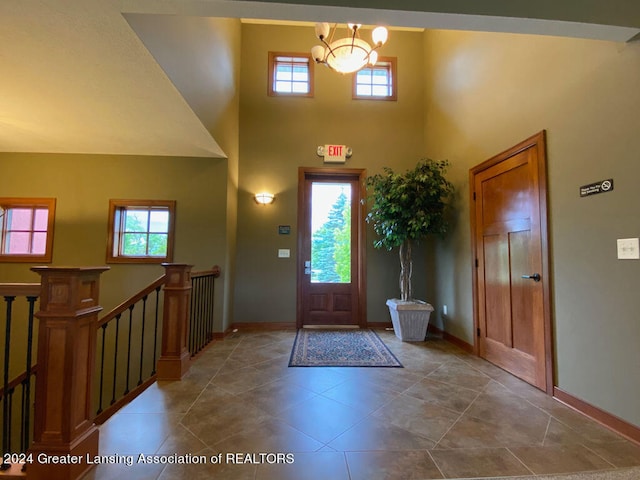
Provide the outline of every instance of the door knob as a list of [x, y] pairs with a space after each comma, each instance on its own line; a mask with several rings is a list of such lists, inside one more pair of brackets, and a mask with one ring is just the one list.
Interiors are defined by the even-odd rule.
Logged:
[[522, 278], [525, 279], [531, 279], [535, 281], [535, 282], [539, 282], [541, 279], [541, 277], [539, 273], [535, 273], [532, 275], [522, 275]]

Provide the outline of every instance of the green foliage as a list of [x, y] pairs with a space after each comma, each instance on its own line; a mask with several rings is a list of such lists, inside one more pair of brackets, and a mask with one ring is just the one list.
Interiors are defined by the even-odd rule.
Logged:
[[368, 197], [371, 207], [365, 220], [373, 225], [374, 230], [379, 237], [374, 243], [375, 247], [391, 250], [407, 241], [417, 241], [429, 234], [444, 234], [447, 229], [445, 212], [453, 192], [453, 186], [444, 175], [449, 164], [447, 160], [439, 161], [427, 159], [420, 161], [415, 168], [402, 174], [394, 173], [392, 169], [385, 167], [384, 173], [371, 176], [366, 179], [366, 186], [369, 193]]
[[312, 281], [324, 283], [342, 283], [349, 282], [351, 277], [350, 272], [350, 204], [345, 193], [341, 193], [329, 212], [327, 221], [313, 234], [312, 243]]
[[399, 246], [401, 268], [399, 285], [402, 300], [412, 300], [411, 274], [412, 270], [411, 245], [430, 234], [443, 234], [447, 231], [446, 211], [453, 193], [453, 185], [444, 177], [449, 161], [436, 161], [427, 159], [419, 161], [415, 168], [402, 174], [395, 173], [386, 166], [381, 173], [366, 178], [366, 186], [369, 193], [368, 198], [372, 205], [366, 219], [372, 225], [379, 238], [373, 242], [375, 247], [390, 250]]
[[166, 256], [167, 249], [168, 235], [163, 233], [149, 233], [145, 232], [146, 228], [137, 217], [132, 215], [127, 217], [127, 225], [126, 223], [127, 233], [123, 234], [122, 254], [128, 256]]

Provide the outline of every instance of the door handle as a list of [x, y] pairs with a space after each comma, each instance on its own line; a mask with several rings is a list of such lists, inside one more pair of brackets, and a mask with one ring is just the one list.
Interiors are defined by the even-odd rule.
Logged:
[[541, 279], [541, 277], [539, 273], [535, 273], [532, 275], [522, 275], [522, 278], [525, 279], [531, 279], [535, 281], [535, 282], [539, 282]]
[[304, 264], [304, 273], [308, 275], [312, 274], [311, 273], [311, 261], [305, 261]]

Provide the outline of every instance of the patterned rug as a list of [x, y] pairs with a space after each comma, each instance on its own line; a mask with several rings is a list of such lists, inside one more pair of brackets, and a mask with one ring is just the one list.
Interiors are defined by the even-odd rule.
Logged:
[[374, 331], [365, 329], [343, 330], [299, 329], [295, 339], [288, 367], [403, 367], [402, 365]]

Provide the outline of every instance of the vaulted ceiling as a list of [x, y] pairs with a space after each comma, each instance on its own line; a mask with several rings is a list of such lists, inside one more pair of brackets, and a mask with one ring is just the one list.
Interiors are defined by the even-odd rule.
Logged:
[[[630, 40], [640, 32], [640, 3], [626, 0], [593, 0], [577, 2], [496, 0], [479, 2], [475, 0], [304, 0], [257, 1], [223, 0], [3, 0], [0, 7], [0, 152], [81, 153], [221, 157], [226, 155], [211, 134], [212, 126], [225, 111], [224, 105], [217, 105], [216, 90], [233, 88], [233, 80], [221, 74], [206, 77], [211, 95], [208, 99], [185, 91], [185, 85], [170, 79], [172, 51], [148, 51], [147, 46], [154, 43], [144, 15], [171, 14], [154, 23], [157, 28], [194, 28], [186, 18], [199, 18], [206, 23], [206, 17], [251, 18], [292, 21], [350, 21], [356, 17], [361, 23], [428, 28], [516, 32], [571, 36], [623, 42]], [[197, 54], [216, 48], [217, 35], [212, 30], [202, 45], [184, 45], [195, 53], [182, 61], [199, 62], [206, 56]]]

